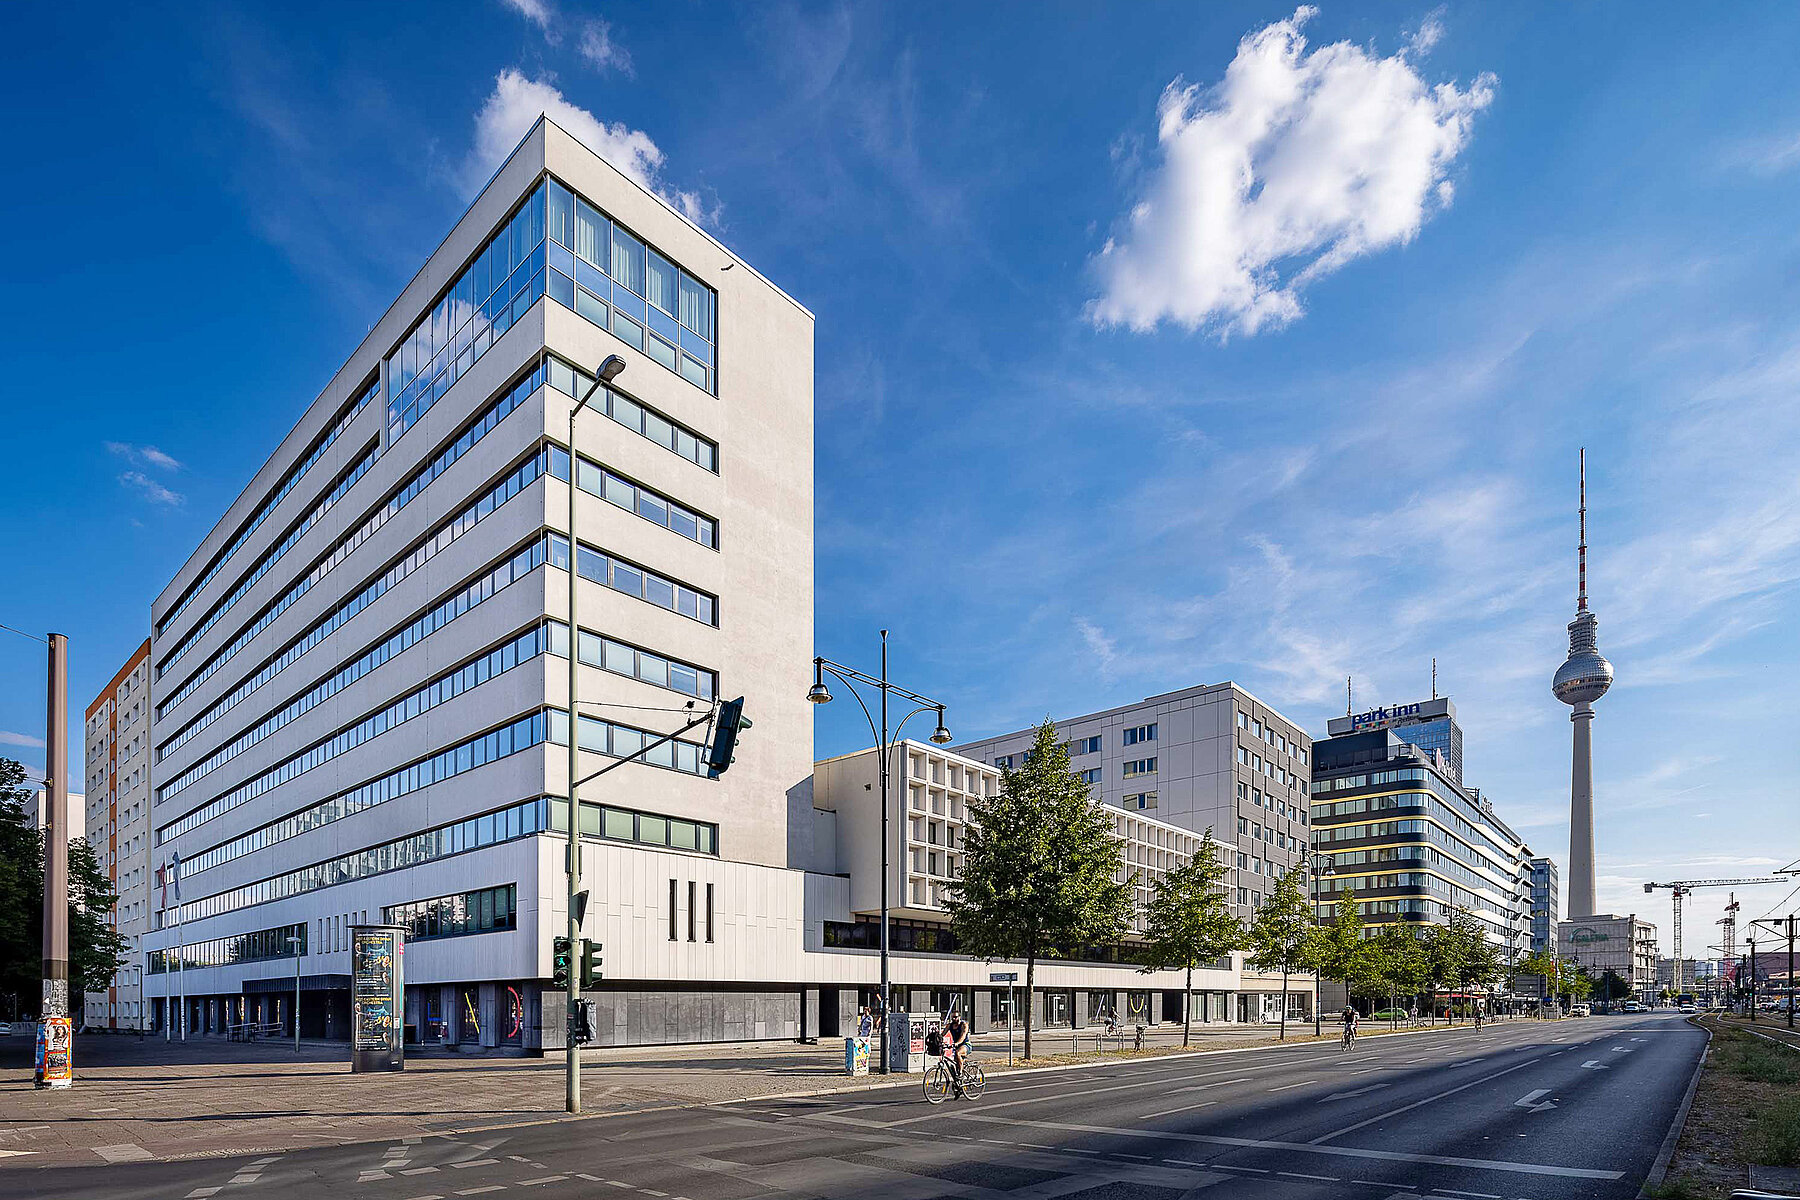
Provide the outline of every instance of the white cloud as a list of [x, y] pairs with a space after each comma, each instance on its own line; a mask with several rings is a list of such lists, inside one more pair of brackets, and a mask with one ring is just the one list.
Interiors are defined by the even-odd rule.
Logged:
[[1465, 89], [1451, 83], [1427, 84], [1411, 60], [1442, 36], [1435, 18], [1428, 18], [1400, 53], [1382, 59], [1346, 41], [1308, 51], [1300, 29], [1317, 11], [1304, 5], [1291, 17], [1244, 37], [1222, 81], [1209, 89], [1178, 78], [1165, 89], [1157, 109], [1162, 163], [1151, 171], [1143, 196], [1094, 261], [1102, 292], [1087, 310], [1095, 324], [1149, 331], [1166, 319], [1191, 330], [1207, 327], [1224, 336], [1280, 327], [1300, 316], [1305, 285], [1364, 255], [1405, 243], [1451, 198], [1450, 167], [1471, 136], [1474, 115], [1491, 103], [1496, 79], [1484, 73]]
[[138, 491], [151, 502], [177, 508], [185, 503], [185, 497], [143, 474], [142, 472], [133, 470], [122, 473], [119, 477], [119, 482]]
[[628, 51], [612, 39], [610, 23], [596, 18], [585, 24], [578, 49], [583, 59], [600, 71], [617, 70], [626, 75], [633, 75], [632, 59]]
[[553, 22], [553, 12], [545, 0], [502, 0], [503, 3], [540, 28], [553, 44], [557, 39]]
[[477, 115], [474, 144], [463, 166], [462, 183], [470, 195], [479, 190], [543, 114], [644, 188], [660, 196], [693, 221], [717, 223], [719, 207], [706, 208], [698, 193], [665, 187], [659, 177], [666, 158], [647, 133], [616, 122], [609, 125], [587, 110], [569, 102], [556, 87], [545, 81], [527, 79], [517, 69], [507, 68], [496, 77], [495, 87]]
[[184, 469], [182, 463], [166, 453], [151, 445], [137, 445], [112, 441], [108, 441], [103, 444], [109, 452], [135, 464], [148, 466], [172, 472]]
[[45, 743], [43, 739], [29, 735], [6, 730], [0, 730], [0, 744], [6, 744], [41, 749], [45, 747]]

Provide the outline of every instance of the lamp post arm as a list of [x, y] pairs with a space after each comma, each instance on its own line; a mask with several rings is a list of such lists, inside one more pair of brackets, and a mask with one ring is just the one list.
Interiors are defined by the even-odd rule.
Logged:
[[827, 659], [815, 659], [815, 665], [828, 671], [854, 689], [854, 683], [858, 682], [902, 697], [920, 705], [936, 709], [944, 706], [932, 699], [890, 682], [885, 683], [880, 679]]
[[860, 680], [878, 688], [882, 685], [879, 680], [872, 680], [849, 668], [840, 668], [828, 660], [818, 659], [815, 664], [822, 670], [832, 674], [845, 684], [849, 693], [863, 711], [871, 729], [872, 738], [879, 744], [882, 736], [874, 716], [867, 704], [861, 697], [855, 683]]
[[902, 740], [900, 736], [904, 726], [911, 717], [927, 711], [935, 712], [940, 710], [935, 704], [922, 704], [904, 716], [894, 730], [889, 743], [890, 748]]

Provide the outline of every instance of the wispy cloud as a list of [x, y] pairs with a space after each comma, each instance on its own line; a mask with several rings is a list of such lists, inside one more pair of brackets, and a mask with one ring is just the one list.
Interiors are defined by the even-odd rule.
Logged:
[[12, 745], [40, 749], [44, 748], [46, 744], [43, 739], [31, 735], [5, 730], [0, 730], [0, 744]]
[[138, 492], [146, 499], [153, 503], [170, 507], [179, 507], [185, 503], [185, 497], [139, 471], [131, 470], [123, 473], [118, 477], [121, 484]]
[[104, 445], [109, 452], [135, 465], [150, 467], [172, 472], [183, 470], [184, 464], [152, 445], [138, 445], [108, 440]]
[[1440, 39], [1441, 23], [1429, 18], [1398, 53], [1383, 59], [1347, 41], [1308, 51], [1302, 28], [1318, 11], [1303, 5], [1291, 17], [1244, 37], [1221, 82], [1209, 88], [1178, 78], [1165, 89], [1158, 106], [1158, 141], [1164, 158], [1118, 232], [1093, 262], [1102, 290], [1087, 311], [1095, 324], [1148, 331], [1165, 321], [1226, 336], [1282, 327], [1301, 315], [1304, 288], [1357, 258], [1410, 241], [1453, 196], [1448, 170], [1471, 138], [1474, 116], [1492, 102], [1496, 79], [1484, 73], [1466, 88], [1426, 82], [1413, 59]]
[[600, 19], [591, 19], [584, 24], [578, 48], [581, 57], [596, 69], [602, 71], [615, 70], [627, 76], [634, 75], [632, 60], [628, 51], [612, 37], [611, 26], [607, 21]]
[[555, 27], [553, 10], [546, 0], [502, 0], [503, 4], [540, 28], [548, 40], [557, 41], [560, 37]]
[[647, 190], [659, 195], [696, 222], [716, 220], [717, 208], [708, 209], [697, 192], [685, 191], [666, 185], [661, 177], [666, 157], [646, 132], [630, 128], [622, 122], [606, 123], [588, 110], [571, 102], [550, 81], [529, 79], [514, 67], [499, 72], [494, 88], [476, 116], [474, 141], [461, 172], [461, 185], [469, 195], [479, 190], [541, 116], [547, 117]]

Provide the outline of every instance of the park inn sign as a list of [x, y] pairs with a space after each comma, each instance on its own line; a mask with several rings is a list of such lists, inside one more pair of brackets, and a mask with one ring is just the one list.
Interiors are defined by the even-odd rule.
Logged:
[[1378, 707], [1353, 716], [1351, 720], [1352, 731], [1359, 731], [1384, 728], [1396, 722], [1420, 715], [1424, 706], [1420, 702], [1410, 704]]

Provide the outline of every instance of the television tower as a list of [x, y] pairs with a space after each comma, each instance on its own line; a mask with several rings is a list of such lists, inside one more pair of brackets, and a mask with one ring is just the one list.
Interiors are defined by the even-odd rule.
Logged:
[[1613, 667], [1597, 650], [1597, 618], [1587, 605], [1587, 548], [1585, 532], [1585, 451], [1580, 450], [1578, 589], [1576, 617], [1568, 624], [1569, 646], [1567, 661], [1556, 671], [1551, 689], [1558, 700], [1572, 706], [1573, 739], [1568, 917], [1572, 919], [1596, 915], [1591, 730], [1593, 703], [1606, 693], [1613, 681]]

